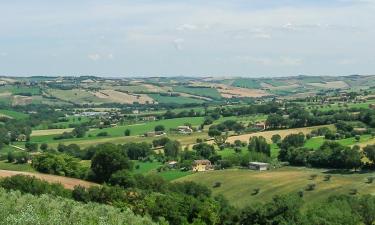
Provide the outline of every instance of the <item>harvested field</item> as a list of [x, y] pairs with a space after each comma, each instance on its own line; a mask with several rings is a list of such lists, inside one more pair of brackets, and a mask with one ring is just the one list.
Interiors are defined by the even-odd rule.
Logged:
[[66, 129], [55, 129], [39, 130], [34, 130], [32, 131], [31, 136], [37, 136], [54, 135], [61, 134], [65, 132], [70, 132], [74, 129], [72, 128], [68, 128]]
[[79, 185], [85, 187], [89, 187], [97, 184], [90, 182], [78, 179], [65, 177], [61, 176], [51, 175], [47, 174], [35, 173], [16, 171], [0, 170], [0, 177], [8, 177], [16, 175], [22, 175], [33, 176], [40, 179], [53, 183], [61, 183], [64, 187], [68, 189], [72, 189], [76, 186]]
[[20, 105], [27, 105], [32, 103], [32, 97], [26, 96], [14, 95], [16, 96], [13, 96], [12, 100], [12, 104], [13, 106]]
[[96, 96], [96, 97], [107, 100], [107, 101], [125, 104], [132, 104], [135, 102], [137, 102], [141, 104], [152, 103], [153, 99], [148, 96], [144, 94], [130, 94], [113, 90], [100, 90], [102, 91], [92, 93]]
[[268, 93], [262, 90], [256, 89], [250, 89], [246, 88], [234, 87], [226, 85], [216, 85], [217, 90], [218, 90], [222, 97], [226, 98], [239, 97], [260, 97], [269, 95]]
[[229, 137], [227, 141], [231, 143], [232, 143], [236, 140], [239, 140], [248, 142], [250, 137], [258, 136], [262, 136], [268, 140], [269, 141], [271, 141], [271, 137], [275, 134], [278, 134], [283, 138], [288, 135], [291, 134], [296, 134], [300, 132], [307, 134], [311, 132], [311, 131], [321, 127], [332, 127], [333, 129], [333, 125], [325, 125], [323, 126], [317, 126], [300, 128], [288, 129], [280, 130], [276, 130], [259, 132], [248, 134], [233, 136]]
[[331, 89], [344, 88], [350, 87], [348, 85], [348, 84], [343, 81], [331, 81], [333, 82], [317, 83], [309, 83], [307, 84], [315, 87]]

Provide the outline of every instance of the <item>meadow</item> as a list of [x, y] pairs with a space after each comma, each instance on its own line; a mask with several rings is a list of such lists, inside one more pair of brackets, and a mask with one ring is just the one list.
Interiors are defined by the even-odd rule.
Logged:
[[[175, 182], [188, 181], [193, 181], [205, 185], [211, 189], [214, 195], [223, 194], [233, 206], [244, 207], [251, 204], [264, 203], [270, 201], [274, 195], [278, 195], [298, 192], [303, 190], [304, 200], [308, 205], [322, 200], [333, 194], [349, 194], [352, 189], [356, 189], [361, 194], [375, 194], [375, 184], [370, 184], [366, 183], [366, 178], [375, 175], [375, 173], [358, 173], [342, 174], [327, 170], [321, 169], [314, 169], [298, 167], [285, 167], [280, 169], [261, 172], [244, 169], [234, 169], [197, 173], [175, 180]], [[306, 188], [310, 184], [316, 184], [315, 190], [307, 191]], [[325, 181], [324, 175], [331, 175], [330, 181]], [[217, 182], [221, 182], [221, 186], [214, 188], [213, 185]], [[254, 189], [259, 188], [260, 192], [254, 195]], [[314, 179], [310, 178], [313, 174], [318, 176]]]
[[9, 117], [14, 119], [21, 120], [19, 119], [24, 119], [28, 118], [28, 115], [24, 113], [19, 112], [11, 110], [2, 110], [4, 109], [0, 110], [0, 117], [3, 116]]

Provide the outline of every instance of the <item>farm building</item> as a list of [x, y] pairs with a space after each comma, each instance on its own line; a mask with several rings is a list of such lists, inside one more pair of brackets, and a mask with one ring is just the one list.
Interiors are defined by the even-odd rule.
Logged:
[[178, 126], [177, 129], [180, 134], [189, 134], [193, 133], [193, 130], [188, 126]]
[[266, 125], [265, 122], [259, 122], [255, 124], [254, 125], [253, 127], [257, 129], [264, 130], [266, 129]]
[[146, 137], [152, 137], [161, 136], [167, 134], [163, 131], [150, 131], [152, 132], [148, 132], [143, 135]]
[[268, 169], [269, 168], [269, 164], [268, 163], [256, 162], [249, 162], [249, 169], [261, 171], [264, 171]]
[[176, 161], [170, 161], [166, 164], [171, 168], [173, 168], [177, 166], [178, 162]]
[[201, 172], [206, 171], [213, 170], [213, 167], [210, 161], [208, 160], [194, 160], [192, 167], [192, 170], [195, 172]]
[[17, 136], [16, 140], [20, 142], [25, 142], [27, 140], [27, 136], [25, 134], [21, 134]]

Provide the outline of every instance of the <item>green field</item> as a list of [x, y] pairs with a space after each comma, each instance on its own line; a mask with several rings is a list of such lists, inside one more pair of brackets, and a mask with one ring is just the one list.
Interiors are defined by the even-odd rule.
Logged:
[[[175, 181], [193, 181], [210, 187], [215, 195], [220, 194], [224, 195], [229, 201], [233, 205], [240, 207], [252, 204], [263, 203], [271, 200], [274, 195], [284, 194], [301, 191], [305, 189], [307, 185], [312, 183], [316, 184], [316, 189], [312, 191], [304, 191], [304, 199], [307, 204], [311, 204], [318, 201], [325, 199], [329, 196], [335, 194], [348, 194], [351, 189], [357, 189], [359, 194], [375, 194], [375, 184], [369, 184], [365, 183], [366, 178], [375, 175], [375, 173], [367, 174], [368, 173], [358, 174], [339, 174], [320, 169], [312, 169], [296, 167], [287, 167], [279, 169], [262, 172], [253, 171], [245, 169], [236, 169], [196, 173], [177, 180]], [[324, 181], [324, 175], [331, 173], [332, 177], [330, 181]], [[260, 193], [256, 195], [252, 195], [254, 188], [260, 188]], [[217, 182], [221, 182], [221, 187], [213, 188], [213, 184]], [[317, 178], [313, 180], [309, 177], [313, 174], [318, 174]]]
[[10, 110], [0, 110], [0, 116], [2, 115], [13, 118], [14, 119], [23, 119], [28, 118], [28, 115], [24, 113], [19, 112]]
[[157, 102], [161, 104], [193, 104], [191, 103], [200, 104], [205, 102], [205, 101], [201, 99], [192, 98], [180, 96], [172, 97], [174, 96], [164, 96], [157, 94], [148, 94], [148, 96], [155, 100]]
[[[147, 132], [154, 130], [155, 126], [160, 125], [164, 125], [167, 132], [172, 128], [178, 128], [176, 127], [186, 124], [184, 123], [189, 123], [193, 126], [197, 126], [203, 123], [204, 117], [189, 117], [185, 118], [179, 118], [162, 120], [124, 126], [119, 126], [107, 128], [90, 130], [85, 138], [80, 138], [61, 140], [52, 139], [58, 135], [54, 135], [32, 136], [31, 141], [39, 143], [61, 142], [74, 141], [92, 140], [92, 141], [111, 138], [120, 137], [124, 136], [124, 131], [129, 128], [132, 136], [142, 135]], [[96, 137], [96, 135], [101, 132], [107, 132], [109, 135], [109, 137]], [[124, 137], [129, 139], [134, 137]]]
[[31, 166], [30, 164], [21, 164], [9, 163], [6, 161], [0, 161], [0, 170], [4, 170], [19, 171], [31, 172], [35, 172], [35, 171]]
[[15, 85], [6, 85], [0, 87], [0, 93], [8, 92], [14, 95], [24, 94], [33, 95], [40, 95], [41, 93], [41, 91], [39, 87], [18, 86]]
[[254, 79], [242, 78], [238, 78], [240, 79], [235, 79], [232, 84], [234, 86], [240, 87], [254, 89], [258, 89], [263, 87], [260, 84], [259, 80]]
[[179, 92], [186, 93], [199, 96], [208, 97], [214, 99], [221, 99], [221, 95], [220, 94], [216, 89], [207, 87], [189, 87], [181, 86], [177, 86], [173, 88], [174, 91]]
[[[359, 142], [356, 141], [354, 137], [343, 139], [337, 140], [335, 141], [345, 146], [349, 146], [358, 144], [365, 143], [372, 139], [371, 135], [361, 135], [361, 138]], [[326, 141], [330, 141], [323, 138], [325, 137], [314, 137], [308, 140], [307, 140], [304, 146], [305, 147], [313, 149], [317, 149]]]

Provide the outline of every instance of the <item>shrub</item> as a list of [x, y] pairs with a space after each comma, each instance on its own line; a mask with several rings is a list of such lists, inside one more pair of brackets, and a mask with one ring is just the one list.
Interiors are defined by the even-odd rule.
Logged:
[[330, 180], [332, 176], [330, 175], [325, 175], [324, 177], [324, 181], [330, 181]]
[[216, 182], [213, 184], [213, 188], [216, 188], [221, 187], [221, 182]]
[[311, 191], [315, 190], [316, 186], [316, 184], [312, 183], [313, 184], [308, 184], [305, 190], [307, 191]]

